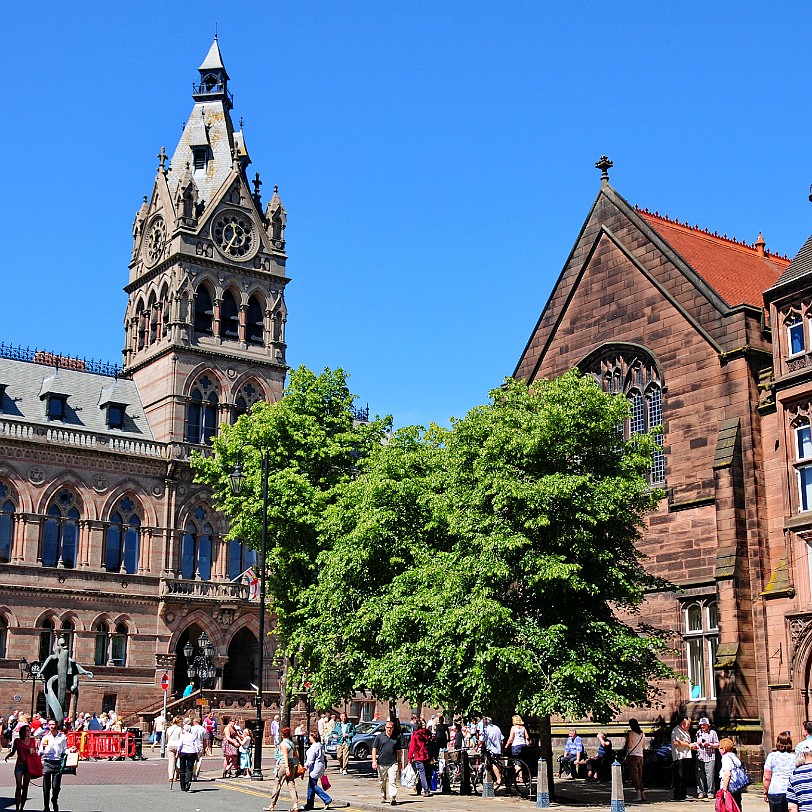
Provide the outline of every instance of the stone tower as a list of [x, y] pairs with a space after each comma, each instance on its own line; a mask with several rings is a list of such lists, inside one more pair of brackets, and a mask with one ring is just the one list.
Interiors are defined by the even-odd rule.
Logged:
[[285, 237], [286, 213], [276, 189], [268, 205], [262, 208], [259, 173], [249, 183], [247, 171], [250, 161], [242, 130], [235, 130], [231, 117], [233, 97], [228, 88], [229, 79], [216, 38], [199, 69], [199, 84], [192, 85], [194, 105], [171, 160], [162, 147], [151, 197], [145, 197], [133, 223], [133, 247], [125, 322], [124, 373], [136, 382], [155, 441], [195, 445], [206, 444], [222, 422], [232, 422], [258, 400], [274, 400], [281, 396], [285, 377]]

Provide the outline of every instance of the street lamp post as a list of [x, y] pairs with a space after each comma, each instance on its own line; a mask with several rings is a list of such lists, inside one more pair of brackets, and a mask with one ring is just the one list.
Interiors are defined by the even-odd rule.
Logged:
[[236, 496], [241, 493], [245, 480], [245, 476], [240, 469], [239, 456], [243, 447], [250, 446], [261, 452], [262, 458], [262, 481], [263, 495], [261, 544], [260, 557], [259, 628], [258, 673], [255, 702], [256, 713], [255, 747], [251, 780], [263, 780], [262, 765], [262, 746], [264, 735], [264, 723], [262, 717], [262, 710], [264, 679], [264, 654], [266, 583], [266, 560], [268, 517], [269, 448], [260, 448], [250, 443], [246, 443], [238, 450], [238, 461], [230, 478], [232, 491]]
[[31, 709], [30, 717], [33, 718], [35, 707], [35, 698], [36, 682], [39, 676], [41, 664], [39, 661], [28, 662], [26, 658], [22, 657], [19, 661], [18, 665], [20, 672], [20, 677], [22, 681], [32, 680], [32, 686]]
[[[198, 638], [198, 645], [200, 649], [196, 655], [193, 644], [189, 641], [183, 646], [183, 652], [187, 662], [187, 674], [192, 680], [197, 676], [200, 682], [201, 700], [207, 683], [213, 681], [216, 676], [216, 670], [213, 664], [215, 649], [214, 645], [204, 630]], [[203, 705], [201, 701], [199, 708], [201, 724], [203, 716]]]

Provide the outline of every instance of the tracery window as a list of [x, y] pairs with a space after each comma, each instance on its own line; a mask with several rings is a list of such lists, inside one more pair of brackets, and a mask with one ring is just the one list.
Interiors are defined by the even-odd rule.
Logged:
[[230, 290], [224, 292], [220, 310], [220, 333], [221, 337], [234, 340], [239, 339], [239, 308], [235, 296]]
[[11, 494], [7, 485], [0, 483], [0, 563], [8, 563], [11, 559], [14, 531], [14, 523], [15, 505], [11, 498], [9, 498]]
[[186, 522], [181, 547], [181, 576], [185, 579], [192, 579], [196, 577], [202, 580], [210, 580], [211, 574], [214, 530], [208, 521], [207, 513], [203, 507], [198, 506], [194, 511], [192, 517]]
[[140, 534], [141, 520], [137, 512], [136, 504], [130, 498], [125, 496], [119, 501], [110, 517], [110, 523], [107, 529], [104, 567], [109, 571], [115, 572], [124, 571], [130, 574], [137, 573], [140, 545]]
[[241, 387], [235, 399], [233, 411], [233, 423], [242, 415], [247, 414], [255, 403], [260, 400], [262, 394], [258, 386], [253, 382], [249, 381]]
[[206, 335], [213, 335], [213, 327], [214, 311], [211, 294], [208, 288], [205, 284], [201, 284], [197, 289], [194, 299], [194, 331]]
[[192, 389], [187, 409], [187, 442], [195, 444], [208, 444], [216, 433], [218, 424], [219, 399], [212, 380], [207, 375], [203, 375]]
[[689, 603], [683, 607], [684, 631], [688, 672], [689, 698], [692, 701], [716, 698], [716, 689], [713, 668], [719, 637], [719, 608], [715, 599]]
[[73, 568], [76, 564], [76, 560], [78, 541], [78, 523], [80, 514], [75, 502], [74, 494], [70, 490], [64, 489], [57, 493], [46, 512], [47, 517], [43, 525], [41, 541], [41, 560], [44, 567], [55, 567], [60, 563], [67, 568]]
[[[613, 350], [596, 359], [587, 362], [582, 371], [592, 374], [606, 392], [614, 394], [625, 394], [631, 404], [631, 416], [618, 431], [627, 440], [638, 434], [647, 432], [663, 423], [662, 392], [662, 383], [656, 364], [640, 351], [623, 351]], [[662, 484], [665, 480], [665, 459], [663, 450], [658, 450], [653, 456], [649, 479], [652, 484]], [[655, 439], [659, 447], [663, 448], [663, 434], [658, 434]]]

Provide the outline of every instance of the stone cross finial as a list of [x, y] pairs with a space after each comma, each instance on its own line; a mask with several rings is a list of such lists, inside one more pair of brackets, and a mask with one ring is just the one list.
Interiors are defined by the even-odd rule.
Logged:
[[240, 131], [241, 130], [242, 130], [244, 123], [243, 117], [241, 116], [239, 120]]
[[254, 180], [253, 179], [254, 195], [258, 198], [260, 193], [260, 188], [262, 183], [259, 172], [256, 172]]
[[594, 165], [601, 170], [601, 178], [602, 184], [607, 185], [609, 181], [609, 177], [608, 170], [613, 167], [613, 163], [606, 155], [602, 155], [598, 162]]
[[158, 169], [160, 171], [165, 171], [165, 163], [168, 157], [168, 156], [163, 145], [160, 152], [157, 156], [160, 162]]

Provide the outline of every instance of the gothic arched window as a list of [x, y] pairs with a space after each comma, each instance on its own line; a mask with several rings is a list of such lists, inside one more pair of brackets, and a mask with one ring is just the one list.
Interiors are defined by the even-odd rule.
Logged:
[[188, 520], [185, 526], [181, 547], [181, 576], [185, 579], [192, 579], [197, 577], [203, 580], [209, 580], [211, 576], [214, 531], [210, 523], [208, 523], [206, 511], [201, 507], [196, 507], [192, 518]]
[[224, 292], [220, 309], [220, 333], [221, 337], [234, 340], [238, 340], [239, 336], [239, 309], [236, 298], [232, 292], [228, 290]]
[[128, 629], [124, 623], [117, 624], [111, 640], [111, 660], [115, 666], [126, 666], [127, 652]]
[[100, 621], [94, 625], [95, 640], [94, 655], [94, 664], [97, 666], [106, 666], [108, 661], [108, 652], [110, 636], [109, 627], [106, 622]]
[[104, 567], [109, 571], [118, 572], [122, 570], [130, 574], [138, 572], [138, 563], [140, 544], [140, 531], [141, 521], [136, 511], [136, 504], [128, 497], [124, 497], [119, 501], [110, 518], [110, 523], [107, 529]]
[[6, 658], [7, 654], [6, 650], [7, 648], [8, 626], [8, 622], [5, 616], [0, 615], [0, 658]]
[[[662, 398], [662, 384], [656, 364], [641, 351], [611, 350], [586, 362], [581, 371], [592, 374], [606, 392], [613, 394], [625, 394], [631, 405], [630, 418], [618, 430], [626, 440], [663, 424]], [[662, 484], [665, 480], [665, 460], [663, 450], [658, 450], [653, 456], [649, 479], [652, 484]], [[662, 448], [664, 435], [660, 434], [656, 436], [656, 443]]]
[[11, 558], [13, 544], [15, 504], [10, 497], [9, 487], [0, 482], [0, 563], [8, 563]]
[[194, 331], [206, 335], [213, 335], [213, 327], [214, 311], [211, 293], [205, 284], [201, 284], [197, 289], [194, 299]]
[[241, 415], [248, 413], [253, 405], [261, 399], [261, 391], [255, 382], [249, 381], [241, 387], [234, 402], [233, 415], [233, 420], [235, 423]]
[[264, 345], [265, 341], [264, 309], [257, 295], [253, 295], [249, 300], [246, 315], [246, 340], [249, 344]]
[[157, 301], [154, 293], [152, 293], [149, 299], [147, 309], [147, 315], [149, 323], [149, 343], [151, 344], [157, 341], [159, 328], [159, 317]]
[[53, 652], [54, 644], [54, 625], [53, 621], [49, 619], [45, 619], [42, 623], [39, 629], [39, 644], [38, 658], [41, 663]]
[[73, 568], [76, 564], [76, 560], [78, 541], [78, 523], [80, 516], [79, 511], [75, 504], [75, 497], [71, 491], [65, 489], [58, 492], [45, 513], [47, 517], [43, 525], [41, 541], [41, 560], [43, 565], [47, 567], [56, 567], [60, 561], [65, 568]]
[[217, 431], [219, 406], [219, 400], [212, 381], [207, 375], [203, 375], [195, 385], [192, 390], [187, 408], [187, 442], [195, 444], [205, 444], [209, 443]]

